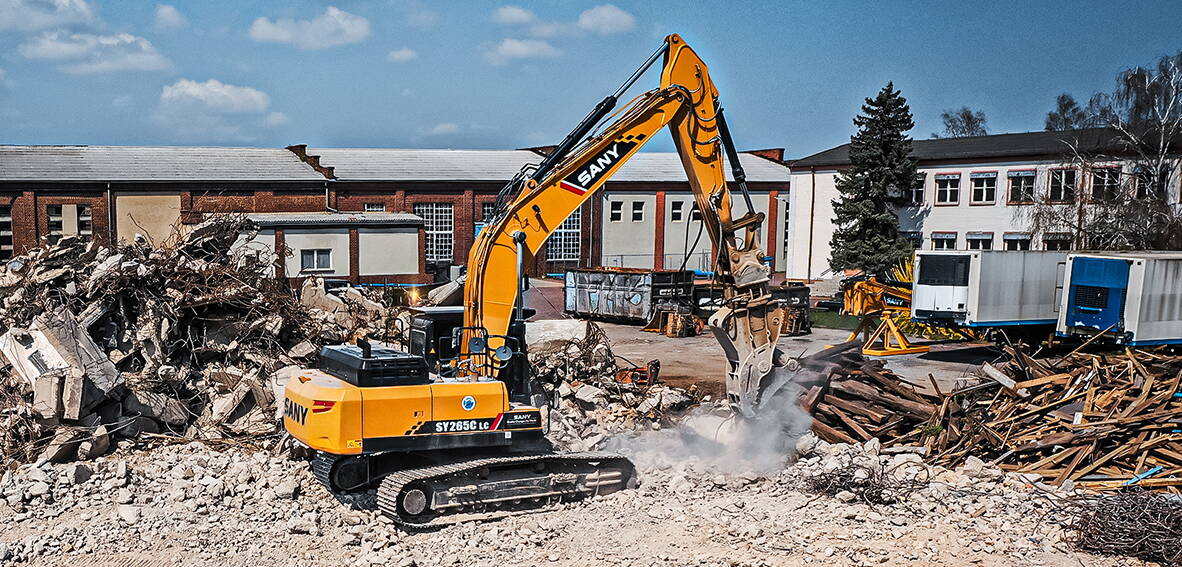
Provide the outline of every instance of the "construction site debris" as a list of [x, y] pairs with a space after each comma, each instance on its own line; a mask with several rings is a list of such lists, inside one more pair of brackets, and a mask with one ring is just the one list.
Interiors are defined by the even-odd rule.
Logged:
[[1136, 490], [1126, 493], [1078, 497], [1070, 503], [1075, 517], [1068, 527], [1069, 533], [1068, 541], [1078, 549], [1101, 554], [1134, 557], [1168, 566], [1182, 565], [1182, 499], [1175, 495], [1166, 495]]
[[596, 324], [589, 321], [562, 320], [531, 322], [525, 327], [533, 376], [544, 389], [545, 398], [556, 403], [543, 406], [543, 421], [549, 428], [547, 436], [557, 448], [574, 451], [591, 450], [602, 445], [611, 435], [627, 431], [658, 429], [669, 424], [686, 409], [701, 400], [694, 389], [686, 390], [650, 381], [616, 380], [621, 370], [606, 333]]
[[937, 463], [959, 463], [971, 454], [994, 463], [1008, 471], [1038, 474], [1047, 482], [1059, 485], [1066, 483], [1101, 490], [1118, 490], [1131, 486], [1176, 490], [1182, 487], [1182, 375], [1182, 356], [1154, 349], [1097, 354], [1073, 352], [1061, 358], [1035, 359], [1016, 347], [1006, 347], [1007, 361], [983, 367], [990, 380], [965, 392], [946, 395], [925, 438]]
[[0, 357], [8, 366], [0, 375], [1, 458], [21, 462], [41, 457], [57, 462], [96, 458], [109, 451], [112, 440], [162, 432], [168, 436], [209, 439], [231, 436], [261, 436], [277, 433], [274, 378], [280, 369], [310, 362], [322, 344], [364, 335], [383, 337], [387, 331], [383, 306], [352, 287], [336, 296], [325, 293], [323, 283], [315, 277], [305, 282], [302, 302], [274, 276], [275, 267], [243, 243], [254, 237], [251, 224], [239, 217], [221, 215], [155, 248], [141, 239], [111, 248], [70, 236], [10, 260], [0, 271]]

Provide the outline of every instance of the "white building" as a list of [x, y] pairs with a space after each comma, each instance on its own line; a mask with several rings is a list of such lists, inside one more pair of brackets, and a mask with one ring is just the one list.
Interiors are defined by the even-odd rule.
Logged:
[[[1097, 196], [1120, 187], [1122, 163], [1113, 163], [1106, 167], [1090, 166], [1086, 172], [1073, 165], [1067, 154], [1071, 146], [1085, 150], [1103, 147], [1112, 136], [1105, 129], [1088, 129], [1065, 132], [1038, 132], [914, 141], [912, 156], [918, 160], [918, 178], [909, 195], [913, 205], [899, 208], [900, 230], [921, 249], [997, 249], [1070, 250], [1073, 235], [1063, 232], [1033, 232], [1028, 212], [1035, 201], [1072, 200], [1072, 191]], [[829, 270], [830, 243], [834, 230], [832, 202], [838, 198], [836, 175], [849, 166], [849, 143], [791, 162], [791, 196], [789, 208], [786, 278], [824, 279], [836, 276]], [[1176, 174], [1166, 187], [1171, 202], [1178, 202], [1179, 188]]]

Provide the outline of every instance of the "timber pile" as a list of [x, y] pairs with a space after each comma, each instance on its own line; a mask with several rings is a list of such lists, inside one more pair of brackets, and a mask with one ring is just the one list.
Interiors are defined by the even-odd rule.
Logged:
[[984, 459], [991, 459], [1003, 470], [1041, 475], [1046, 481], [1059, 485], [1066, 482], [1097, 489], [1117, 489], [1132, 485], [1149, 488], [1167, 488], [1176, 493], [1182, 484], [1182, 357], [1164, 352], [1127, 349], [1119, 354], [1089, 354], [1074, 352], [1058, 360], [1036, 359], [1010, 347], [1008, 361], [997, 366], [985, 365], [983, 371], [998, 387], [978, 390], [958, 398], [963, 408], [942, 412], [936, 420], [944, 427], [934, 441], [938, 462], [955, 463], [972, 454]]
[[801, 406], [814, 417], [813, 432], [827, 442], [859, 444], [874, 438], [882, 439], [885, 445], [897, 445], [913, 439], [923, 432], [940, 409], [941, 397], [924, 393], [885, 368], [885, 363], [880, 360], [867, 360], [859, 353], [857, 341], [824, 350], [820, 354], [838, 351], [828, 355], [833, 365], [828, 371], [816, 374], [814, 378], [799, 381], [802, 385]]

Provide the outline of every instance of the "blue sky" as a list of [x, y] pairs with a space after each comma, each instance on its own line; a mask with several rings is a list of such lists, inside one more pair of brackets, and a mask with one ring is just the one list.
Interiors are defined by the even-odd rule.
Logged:
[[[427, 2], [416, 0], [341, 0], [152, 2], [87, 0], [0, 0], [0, 143], [286, 145], [464, 148], [508, 148], [555, 143], [600, 99], [611, 91], [671, 32], [680, 33], [707, 61], [723, 98], [736, 142], [742, 148], [786, 147], [789, 157], [801, 157], [847, 141], [861, 101], [892, 79], [910, 101], [918, 125], [911, 135], [923, 139], [939, 128], [940, 110], [966, 105], [984, 111], [993, 133], [1038, 130], [1057, 93], [1070, 92], [1080, 99], [1111, 85], [1116, 72], [1182, 50], [1182, 11], [1175, 2], [1134, 2], [1115, 7], [1111, 2], [688, 2], [648, 1]], [[648, 148], [669, 151], [673, 145], [662, 137]], [[653, 87], [658, 77], [650, 73], [639, 85]]]

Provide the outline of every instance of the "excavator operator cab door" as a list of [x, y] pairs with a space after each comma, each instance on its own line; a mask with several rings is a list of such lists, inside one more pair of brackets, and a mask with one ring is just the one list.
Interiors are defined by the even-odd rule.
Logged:
[[[416, 308], [409, 332], [409, 349], [412, 354], [423, 357], [432, 372], [444, 376], [455, 376], [454, 361], [468, 350], [467, 346], [457, 344], [463, 324], [463, 307], [458, 306]], [[528, 404], [530, 394], [528, 385], [529, 369], [525, 345], [525, 321], [537, 312], [526, 307], [523, 314], [524, 319], [515, 319], [511, 324], [505, 344], [510, 347], [507, 352], [498, 357], [499, 370], [496, 377], [506, 385], [511, 401]]]

